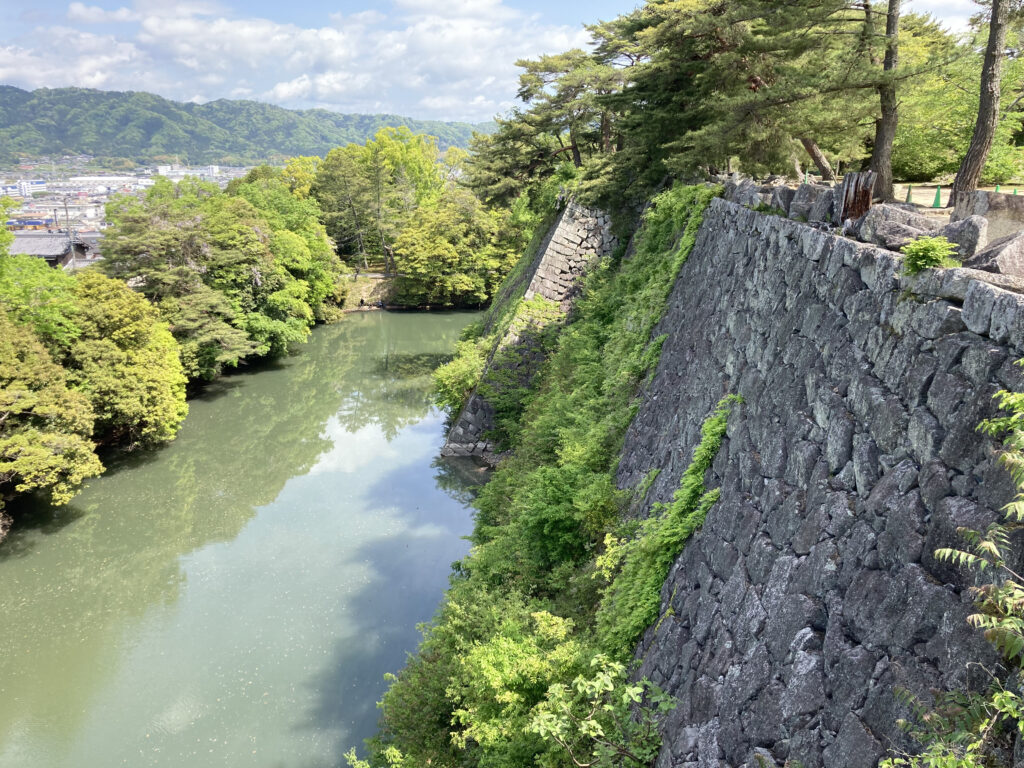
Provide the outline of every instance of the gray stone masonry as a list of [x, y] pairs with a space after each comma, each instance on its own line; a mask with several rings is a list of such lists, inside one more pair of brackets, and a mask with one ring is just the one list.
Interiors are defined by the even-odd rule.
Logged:
[[[528, 285], [523, 296], [528, 301], [538, 294], [551, 301], [558, 302], [563, 313], [568, 313], [581, 287], [581, 278], [596, 259], [609, 257], [617, 242], [612, 234], [610, 216], [570, 201], [542, 243], [538, 256], [531, 265]], [[479, 392], [473, 392], [467, 404], [452, 425], [441, 452], [443, 456], [476, 456], [488, 461], [495, 461], [494, 446], [485, 436], [494, 426], [494, 409]], [[542, 356], [526, 346], [513, 326], [493, 350], [483, 375], [486, 380], [491, 370], [491, 365], [498, 351], [518, 346], [515, 375], [518, 380], [525, 383], [532, 379], [542, 362]]]
[[1018, 232], [1024, 229], [1024, 195], [1016, 195], [985, 191], [975, 191], [973, 205], [964, 210], [953, 212], [953, 221], [973, 215], [984, 216], [988, 221], [988, 240], [996, 240]]
[[977, 432], [979, 421], [996, 413], [992, 395], [1001, 388], [1024, 390], [1024, 371], [1013, 363], [1024, 355], [1024, 283], [1009, 277], [965, 269], [929, 271], [912, 280], [899, 276], [900, 256], [781, 217], [762, 214], [716, 199], [707, 211], [691, 256], [681, 270], [656, 335], [667, 334], [660, 362], [626, 437], [617, 479], [621, 488], [635, 487], [652, 468], [662, 468], [639, 513], [671, 498], [699, 440], [701, 424], [723, 394], [739, 393], [746, 401], [733, 411], [724, 443], [705, 481], [722, 497], [674, 564], [662, 592], [662, 619], [637, 649], [640, 671], [680, 701], [666, 722], [657, 768], [728, 768], [799, 764], [807, 768], [873, 768], [891, 745], [910, 747], [895, 721], [909, 714], [893, 693], [902, 687], [928, 700], [928, 690], [976, 684], [985, 674], [971, 660], [997, 666], [992, 648], [965, 620], [973, 605], [967, 587], [974, 575], [935, 560], [934, 549], [958, 543], [957, 526], [984, 527], [1013, 496], [1012, 482], [997, 461], [997, 444]]

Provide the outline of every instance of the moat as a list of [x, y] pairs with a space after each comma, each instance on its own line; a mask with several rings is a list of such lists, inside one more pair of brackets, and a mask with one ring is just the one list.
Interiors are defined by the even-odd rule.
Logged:
[[450, 353], [461, 329], [477, 316], [469, 313], [398, 314], [377, 312], [352, 314], [338, 325], [319, 328], [295, 356], [218, 380], [190, 403], [190, 414], [177, 440], [160, 450], [106, 460], [109, 469], [65, 508], [18, 510], [18, 524], [0, 551], [0, 765], [23, 768], [108, 768], [116, 766], [325, 768], [342, 764], [342, 753], [374, 732], [386, 672], [398, 672], [420, 637], [415, 625], [432, 617], [448, 581], [451, 563], [466, 554], [472, 521], [467, 505], [476, 470], [435, 460], [443, 438], [443, 415], [430, 405], [430, 371]]

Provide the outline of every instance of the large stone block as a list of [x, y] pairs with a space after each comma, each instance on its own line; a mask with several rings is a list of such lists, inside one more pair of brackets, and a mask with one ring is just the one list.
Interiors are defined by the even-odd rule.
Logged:
[[897, 251], [903, 246], [919, 237], [936, 233], [942, 227], [940, 222], [897, 205], [879, 204], [872, 207], [856, 225], [856, 232], [859, 240]]
[[975, 215], [985, 217], [988, 221], [988, 237], [992, 240], [1000, 239], [1024, 230], [1024, 196], [1011, 195], [987, 191], [975, 191], [972, 203], [954, 211], [952, 217], [955, 221]]
[[992, 242], [980, 251], [963, 260], [964, 267], [1006, 275], [1024, 278], [1024, 233], [1013, 234]]
[[988, 220], [981, 216], [971, 216], [964, 219], [952, 222], [939, 231], [937, 235], [945, 237], [951, 242], [957, 245], [957, 258], [962, 261], [969, 259], [980, 249], [985, 247], [988, 242]]
[[[830, 206], [834, 194], [832, 188], [813, 184], [801, 184], [797, 189], [790, 204], [789, 211], [789, 218], [799, 221], [810, 221], [812, 212], [819, 200], [827, 201]], [[827, 203], [821, 201], [820, 205], [824, 207]]]

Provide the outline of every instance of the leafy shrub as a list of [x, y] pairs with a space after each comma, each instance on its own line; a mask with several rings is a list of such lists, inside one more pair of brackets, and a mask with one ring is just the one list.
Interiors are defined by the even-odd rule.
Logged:
[[528, 730], [559, 744], [576, 766], [647, 768], [656, 757], [660, 747], [659, 723], [676, 704], [674, 700], [646, 679], [631, 683], [625, 665], [599, 654], [590, 661], [593, 677], [577, 676], [570, 686], [559, 683], [550, 687], [544, 701], [535, 708]]
[[490, 337], [476, 340], [466, 340], [457, 342], [453, 359], [434, 370], [435, 400], [439, 406], [448, 410], [450, 414], [455, 415], [462, 409], [473, 390], [478, 384], [486, 363], [486, 353], [491, 341]]
[[944, 267], [958, 267], [961, 263], [952, 257], [956, 254], [957, 246], [944, 237], [922, 237], [904, 246], [901, 250], [905, 256], [904, 267], [906, 274], [913, 275], [918, 273], [927, 268]]

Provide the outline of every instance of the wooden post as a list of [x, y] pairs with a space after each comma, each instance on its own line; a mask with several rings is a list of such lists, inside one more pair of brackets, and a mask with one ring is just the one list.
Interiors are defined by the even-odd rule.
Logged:
[[836, 200], [836, 211], [837, 223], [841, 224], [850, 219], [858, 219], [866, 214], [872, 203], [872, 197], [877, 175], [873, 170], [864, 172], [850, 173], [845, 175]]

